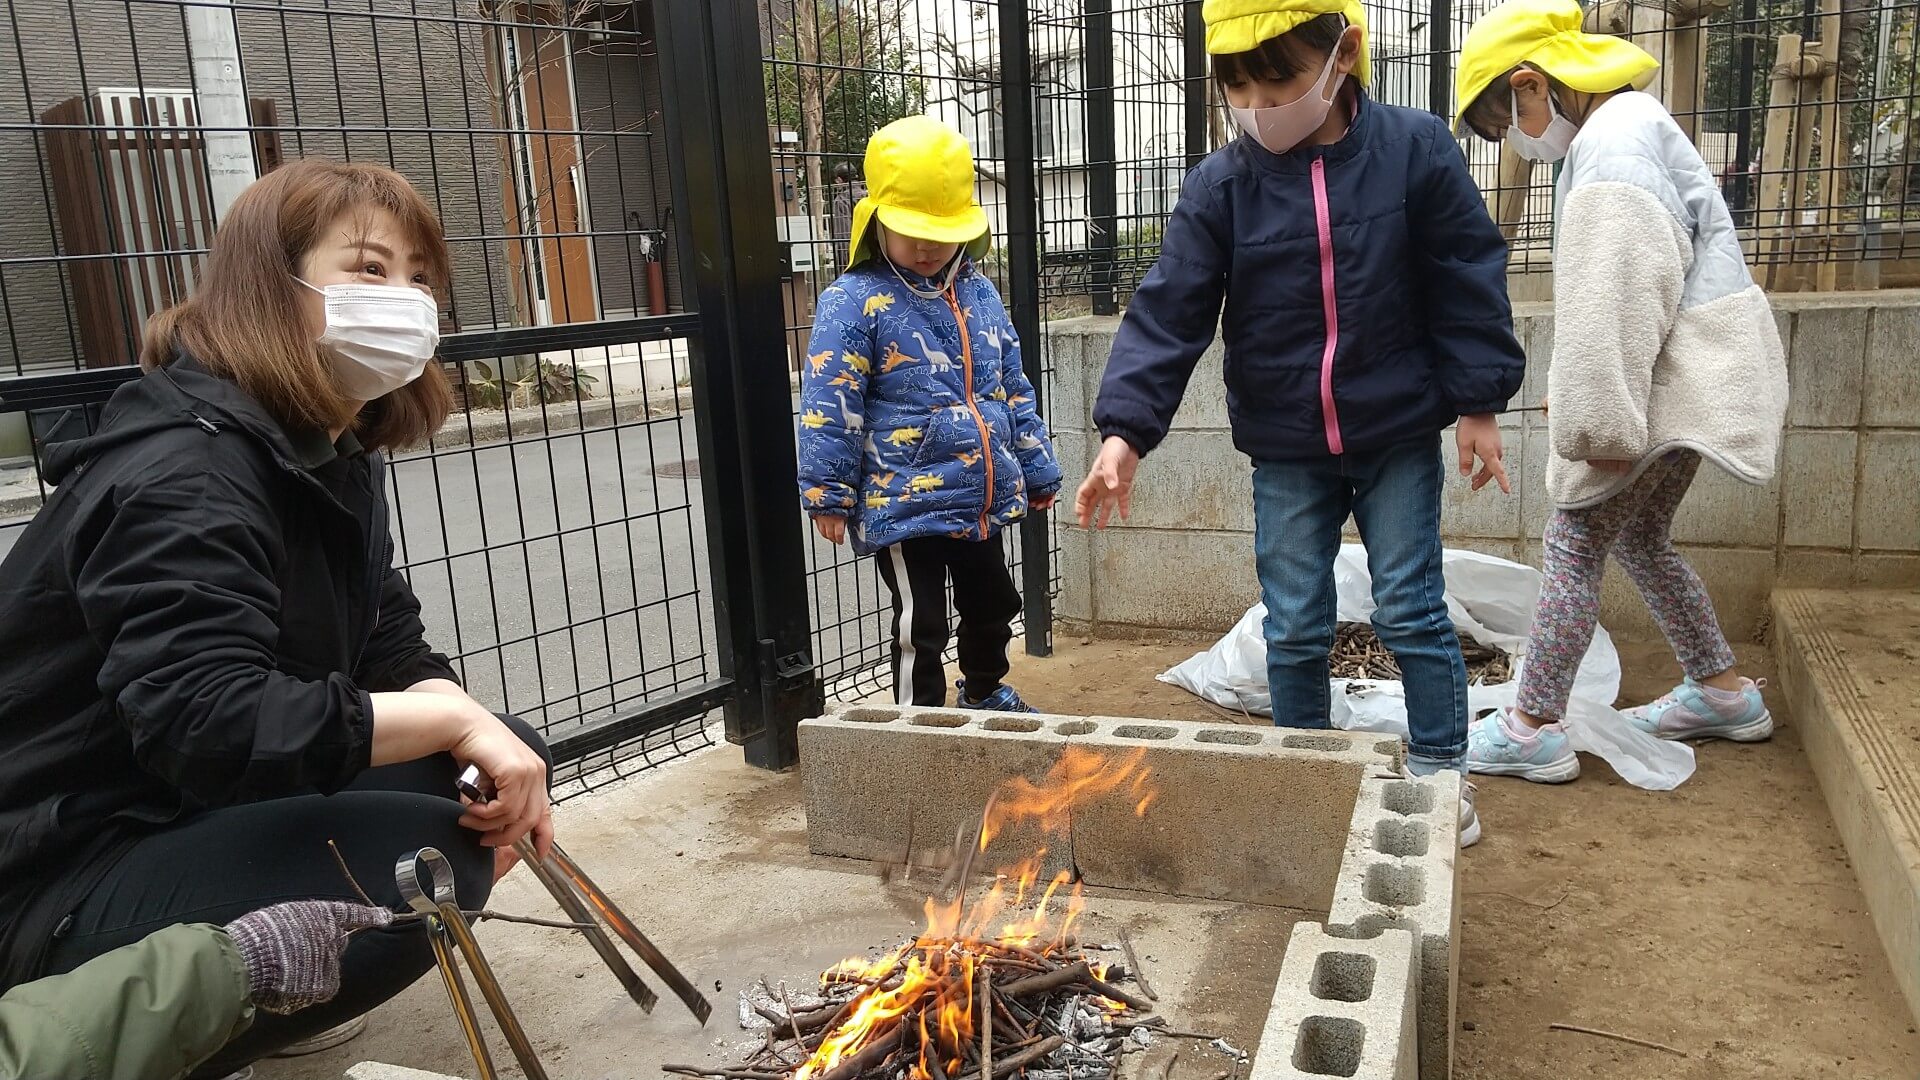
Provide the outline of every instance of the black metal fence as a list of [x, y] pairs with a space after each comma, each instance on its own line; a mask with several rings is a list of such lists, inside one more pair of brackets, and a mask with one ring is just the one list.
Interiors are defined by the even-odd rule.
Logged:
[[[245, 180], [293, 157], [318, 156], [385, 163], [407, 175], [440, 212], [453, 254], [453, 285], [443, 297], [444, 358], [460, 389], [460, 411], [426, 449], [399, 457], [390, 471], [396, 556], [421, 598], [431, 639], [450, 652], [475, 695], [542, 728], [573, 779], [594, 783], [710, 743], [706, 716], [726, 705], [732, 732], [772, 757], [763, 720], [770, 685], [794, 681], [794, 663], [761, 657], [761, 641], [779, 653], [794, 635], [765, 612], [745, 558], [754, 523], [736, 510], [744, 490], [741, 429], [752, 395], [737, 394], [739, 265], [730, 253], [686, 271], [694, 244], [774, 244], [734, 223], [727, 200], [744, 178], [721, 174], [712, 138], [723, 116], [715, 58], [752, 54], [752, 32], [730, 44], [731, 23], [696, 0], [624, 3], [373, 0], [351, 7], [294, 0], [65, 0], [7, 7], [13, 40], [0, 69], [0, 182], [16, 196], [0, 228], [0, 552], [26, 541], [28, 518], [48, 495], [37, 479], [39, 436], [70, 409], [96, 420], [107, 393], [130, 376], [141, 323], [192, 290], [220, 212]], [[777, 550], [765, 578], [779, 587]]]

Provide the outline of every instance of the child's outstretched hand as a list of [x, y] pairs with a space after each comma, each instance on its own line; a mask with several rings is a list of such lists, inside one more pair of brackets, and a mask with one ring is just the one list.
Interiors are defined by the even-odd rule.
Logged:
[[837, 545], [844, 544], [846, 537], [846, 518], [837, 516], [817, 516], [812, 519], [817, 530], [821, 536], [831, 543]]
[[1123, 521], [1130, 513], [1130, 490], [1140, 462], [1140, 454], [1124, 439], [1113, 435], [1104, 440], [1098, 456], [1087, 477], [1076, 493], [1075, 507], [1077, 519], [1083, 528], [1106, 527], [1116, 509]]
[[[1504, 466], [1502, 438], [1495, 417], [1490, 414], [1460, 417], [1457, 428], [1460, 474], [1472, 477], [1471, 488], [1475, 491], [1481, 490], [1490, 480], [1496, 480], [1503, 493], [1511, 494], [1511, 486]], [[1475, 475], [1473, 468], [1476, 456], [1481, 463], [1480, 471]]]

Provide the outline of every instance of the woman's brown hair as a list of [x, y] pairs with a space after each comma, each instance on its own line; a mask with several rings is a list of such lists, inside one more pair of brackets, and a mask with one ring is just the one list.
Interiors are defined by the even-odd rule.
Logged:
[[331, 364], [306, 323], [299, 276], [305, 254], [322, 243], [325, 231], [345, 216], [387, 212], [425, 263], [430, 284], [441, 290], [448, 283], [449, 255], [441, 225], [430, 207], [402, 175], [381, 166], [309, 158], [289, 163], [253, 183], [240, 194], [221, 221], [199, 284], [192, 297], [151, 317], [146, 324], [140, 362], [147, 369], [164, 366], [184, 351], [212, 373], [232, 380], [287, 428], [328, 431], [357, 421], [359, 438], [372, 450], [421, 444], [437, 431], [452, 407], [451, 386], [440, 363], [430, 362], [420, 378], [370, 404], [355, 418], [356, 403], [337, 390]]

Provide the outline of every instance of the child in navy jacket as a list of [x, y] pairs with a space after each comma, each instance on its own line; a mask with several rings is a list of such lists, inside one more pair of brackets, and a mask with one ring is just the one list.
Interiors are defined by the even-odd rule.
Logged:
[[[1410, 725], [1410, 766], [1415, 773], [1464, 769], [1468, 725], [1465, 664], [1445, 606], [1440, 533], [1441, 431], [1458, 421], [1458, 462], [1477, 490], [1492, 480], [1509, 490], [1495, 418], [1522, 383], [1526, 357], [1514, 336], [1505, 284], [1506, 249], [1443, 119], [1368, 98], [1363, 16], [1359, 3], [1342, 0], [1208, 0], [1203, 9], [1216, 80], [1245, 135], [1190, 170], [1164, 234], [1160, 259], [1137, 290], [1115, 341], [1093, 414], [1104, 443], [1075, 503], [1082, 524], [1103, 526], [1116, 508], [1124, 515], [1137, 462], [1163, 440], [1197, 361], [1219, 331], [1224, 338], [1226, 394], [1235, 445], [1253, 459], [1257, 566], [1262, 591], [1274, 722], [1292, 728], [1330, 724], [1329, 653], [1336, 625], [1333, 563], [1350, 513], [1367, 548], [1376, 605], [1372, 625], [1403, 671]], [[1461, 810], [1463, 843], [1478, 839], [1470, 797]]]

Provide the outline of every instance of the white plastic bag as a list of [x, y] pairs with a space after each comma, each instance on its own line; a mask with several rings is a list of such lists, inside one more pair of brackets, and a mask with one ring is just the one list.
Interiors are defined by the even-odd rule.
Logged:
[[[1685, 781], [1694, 771], [1693, 751], [1683, 744], [1660, 740], [1637, 729], [1611, 706], [1618, 694], [1620, 679], [1619, 657], [1605, 628], [1598, 628], [1576, 677], [1564, 725], [1575, 749], [1601, 756], [1626, 782], [1648, 790], [1670, 790]], [[1469, 688], [1469, 710], [1474, 716], [1516, 702], [1517, 680], [1541, 575], [1531, 567], [1470, 551], [1449, 549], [1444, 552], [1445, 597], [1450, 615], [1461, 636], [1515, 655], [1515, 681]], [[1158, 677], [1226, 708], [1270, 716], [1262, 606], [1256, 603], [1217, 644]], [[1332, 723], [1339, 728], [1408, 736], [1404, 690], [1400, 681], [1332, 680]], [[1374, 611], [1366, 554], [1361, 545], [1343, 545], [1335, 564], [1338, 620], [1365, 623]]]

